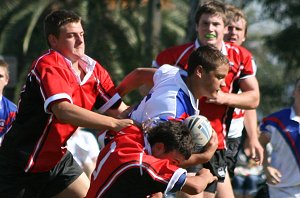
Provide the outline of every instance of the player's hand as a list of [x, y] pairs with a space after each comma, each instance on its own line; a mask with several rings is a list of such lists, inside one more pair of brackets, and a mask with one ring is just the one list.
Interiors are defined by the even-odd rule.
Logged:
[[118, 118], [122, 119], [126, 118], [130, 117], [128, 116], [130, 112], [131, 114], [131, 111], [138, 105], [134, 105], [130, 106], [121, 113], [118, 117]]
[[216, 97], [212, 98], [207, 98], [206, 103], [211, 103], [221, 105], [227, 104], [226, 99], [227, 97], [226, 96], [227, 94], [223, 92], [220, 90], [219, 90], [216, 95]]
[[213, 153], [217, 150], [218, 144], [218, 139], [217, 134], [213, 128], [212, 131], [213, 129], [212, 135], [210, 140], [205, 146], [205, 151], [209, 151]]
[[281, 174], [277, 169], [270, 166], [267, 166], [266, 170], [265, 168], [265, 173], [267, 178], [267, 182], [270, 184], [276, 185], [277, 184], [282, 180], [280, 179], [282, 176]]
[[120, 131], [120, 130], [133, 124], [134, 123], [133, 120], [129, 119], [116, 119], [116, 120], [113, 127], [112, 126], [112, 130], [116, 131]]
[[211, 173], [209, 169], [203, 168], [199, 170], [196, 174], [196, 175], [201, 177], [206, 180], [208, 184], [213, 182], [217, 180], [218, 178]]
[[259, 143], [258, 139], [253, 139], [255, 140], [249, 140], [249, 144], [245, 144], [245, 149], [249, 149], [250, 153], [250, 156], [249, 157], [255, 161], [258, 165], [262, 165], [264, 156], [264, 150], [260, 143]]

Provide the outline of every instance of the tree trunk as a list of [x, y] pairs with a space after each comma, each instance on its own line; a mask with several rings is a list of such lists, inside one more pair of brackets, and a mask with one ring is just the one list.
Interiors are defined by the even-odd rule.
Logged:
[[160, 40], [161, 24], [162, 26], [161, 19], [161, 7], [160, 0], [149, 0], [148, 4], [147, 17], [147, 21], [145, 31], [146, 38], [145, 47], [145, 57], [144, 64], [147, 65], [151, 64], [152, 61], [154, 57], [153, 56], [158, 53], [160, 44]]

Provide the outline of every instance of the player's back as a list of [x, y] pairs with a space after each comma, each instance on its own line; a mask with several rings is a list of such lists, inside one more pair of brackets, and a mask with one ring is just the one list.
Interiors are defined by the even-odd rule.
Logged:
[[164, 65], [158, 69], [154, 76], [154, 87], [151, 89], [149, 94], [145, 96], [138, 106], [133, 111], [130, 115], [132, 119], [140, 123], [141, 123], [149, 119], [167, 120], [171, 118], [184, 118], [190, 115], [198, 114], [197, 105], [195, 104], [195, 100], [192, 94], [191, 94], [182, 78], [182, 71], [185, 75], [186, 72], [176, 67], [169, 65]]

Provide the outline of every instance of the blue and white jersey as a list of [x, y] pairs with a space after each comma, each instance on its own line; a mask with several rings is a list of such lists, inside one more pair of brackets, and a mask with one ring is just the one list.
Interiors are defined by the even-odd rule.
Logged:
[[290, 187], [300, 185], [300, 131], [299, 126], [300, 119], [295, 113], [293, 108], [287, 108], [280, 111], [274, 113], [263, 119], [260, 129], [262, 133], [266, 133], [270, 137], [270, 141], [272, 148], [271, 162], [270, 165], [280, 171], [282, 175], [280, 184], [274, 185], [271, 186], [275, 188], [284, 187]]
[[17, 106], [12, 102], [8, 99], [6, 97], [2, 96], [0, 103], [0, 147], [4, 135], [6, 134], [11, 125], [11, 124], [15, 119], [16, 114], [17, 110]]
[[154, 85], [147, 96], [145, 96], [138, 106], [131, 112], [130, 117], [134, 120], [140, 123], [149, 120], [159, 120], [163, 121], [171, 119], [178, 119], [182, 120], [191, 115], [199, 114], [198, 105], [198, 100], [195, 99], [193, 95], [188, 89], [183, 79], [187, 75], [186, 71], [176, 67], [169, 65], [165, 64], [158, 69], [154, 75], [153, 79]]

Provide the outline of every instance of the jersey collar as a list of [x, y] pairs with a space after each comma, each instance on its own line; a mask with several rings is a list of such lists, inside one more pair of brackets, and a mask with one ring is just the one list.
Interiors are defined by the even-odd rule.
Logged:
[[[225, 43], [226, 42], [222, 41], [222, 45], [221, 50], [222, 54], [226, 56], [228, 55], [226, 48]], [[197, 38], [194, 43], [195, 47], [195, 49], [197, 49], [201, 46], [199, 41]]]
[[85, 55], [79, 60], [79, 64], [81, 68], [85, 71], [86, 74], [82, 81], [81, 82], [80, 77], [78, 77], [76, 73], [73, 69], [71, 60], [70, 60], [64, 56], [59, 52], [53, 49], [50, 49], [56, 52], [62, 56], [66, 61], [70, 67], [74, 74], [77, 78], [80, 83], [80, 84], [84, 84], [91, 76], [95, 67], [96, 63], [96, 61], [90, 57], [86, 55]]

